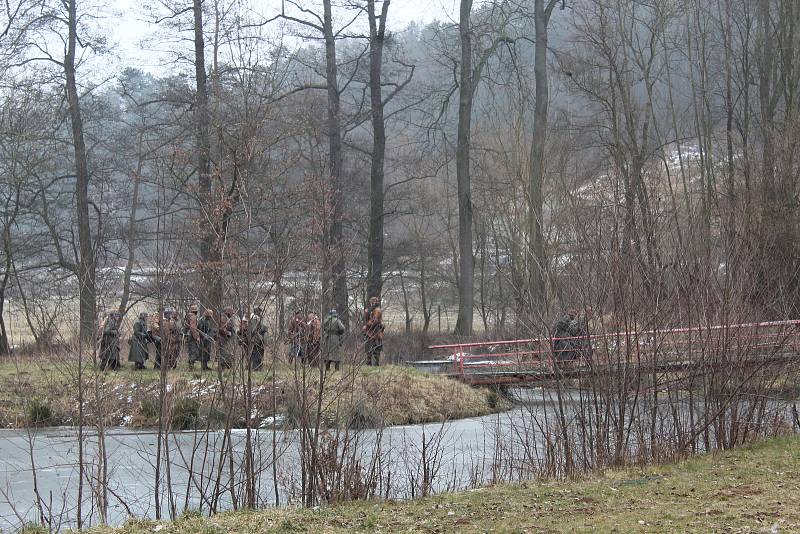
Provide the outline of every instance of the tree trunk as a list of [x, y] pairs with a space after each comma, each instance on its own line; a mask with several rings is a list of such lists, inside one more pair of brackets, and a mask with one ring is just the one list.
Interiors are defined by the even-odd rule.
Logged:
[[432, 312], [431, 306], [428, 302], [426, 286], [426, 260], [427, 256], [424, 251], [420, 254], [419, 281], [419, 288], [421, 305], [423, 316], [423, 327], [422, 329], [423, 333], [427, 334], [430, 325]]
[[7, 259], [6, 268], [0, 280], [0, 357], [8, 354], [10, 350], [10, 345], [7, 331], [3, 315], [5, 306], [5, 292], [9, 278], [10, 270], [10, 260]]
[[373, 145], [371, 167], [370, 211], [368, 249], [368, 262], [369, 268], [367, 286], [367, 297], [381, 296], [382, 286], [384, 238], [383, 234], [384, 200], [384, 161], [386, 140], [381, 83], [382, 60], [385, 32], [385, 26], [390, 0], [384, 0], [378, 22], [375, 12], [375, 0], [367, 0], [367, 4], [370, 33], [370, 94], [373, 135]]
[[17, 186], [13, 203], [13, 208], [9, 210], [10, 198], [6, 206], [7, 213], [11, 213], [5, 221], [3, 232], [3, 250], [5, 257], [5, 263], [3, 267], [3, 273], [0, 279], [0, 355], [5, 355], [9, 353], [11, 349], [9, 337], [4, 319], [5, 301], [6, 290], [9, 282], [13, 263], [11, 233], [12, 224], [15, 224], [17, 215], [20, 207], [20, 198], [21, 194], [19, 185]]
[[543, 198], [544, 154], [548, 123], [549, 94], [547, 64], [547, 54], [549, 11], [545, 11], [544, 0], [535, 0], [534, 5], [535, 44], [534, 57], [535, 93], [535, 103], [533, 129], [529, 158], [528, 237], [528, 261], [529, 269], [528, 284], [529, 310], [532, 314], [542, 310], [546, 303], [546, 262], [543, 229]]
[[141, 155], [142, 145], [142, 135], [140, 134], [137, 148], [139, 153], [136, 171], [132, 177], [133, 181], [133, 190], [132, 194], [127, 236], [128, 246], [128, 256], [123, 276], [123, 290], [118, 311], [123, 315], [127, 312], [128, 305], [130, 300], [130, 291], [132, 270], [135, 262], [135, 250], [137, 214], [137, 208], [139, 193], [141, 170], [142, 172], [143, 159]]
[[401, 285], [401, 290], [403, 297], [403, 305], [405, 317], [405, 333], [407, 334], [412, 331], [412, 325], [413, 319], [410, 312], [410, 307], [409, 300], [408, 291], [405, 285], [405, 279], [402, 266], [399, 271], [399, 277]]
[[[772, 71], [775, 51], [774, 46], [769, 0], [759, 0], [759, 28], [761, 39], [761, 62], [758, 82], [761, 117], [761, 127], [763, 139], [762, 157], [763, 217], [767, 227], [763, 229], [766, 236], [773, 236], [778, 222], [779, 215], [776, 208], [778, 195], [775, 180], [775, 152], [773, 130], [774, 111]], [[774, 243], [768, 243], [769, 247]]]
[[737, 232], [736, 210], [737, 202], [736, 196], [733, 136], [734, 108], [732, 58], [733, 50], [731, 33], [732, 28], [731, 5], [726, 2], [724, 23], [721, 23], [724, 42], [725, 90], [725, 124], [727, 159], [727, 185], [726, 226], [724, 247], [726, 262], [734, 274], [738, 271], [738, 266], [734, 264], [734, 255], [733, 250]]
[[[329, 142], [329, 163], [331, 202], [331, 210], [330, 225], [328, 229], [328, 246], [333, 255], [326, 254], [329, 264], [324, 271], [329, 274], [333, 290], [332, 300], [345, 327], [349, 329], [349, 312], [346, 273], [345, 251], [341, 248], [343, 244], [343, 200], [341, 179], [342, 165], [342, 146], [340, 122], [340, 99], [337, 76], [336, 49], [335, 37], [333, 28], [331, 0], [324, 0], [323, 29], [325, 43], [327, 95], [328, 100], [327, 121], [327, 135]], [[326, 307], [330, 300], [327, 294], [322, 297]]]
[[458, 288], [459, 297], [458, 316], [455, 330], [455, 334], [467, 336], [472, 334], [474, 309], [474, 260], [472, 246], [472, 214], [470, 174], [470, 138], [472, 107], [474, 94], [472, 72], [472, 36], [470, 22], [472, 0], [460, 0], [460, 11], [459, 28], [461, 47], [461, 56], [459, 86], [459, 99], [456, 164], [459, 223], [458, 239], [459, 251], [459, 271]]
[[196, 93], [195, 100], [195, 130], [197, 156], [198, 196], [200, 207], [198, 222], [200, 234], [200, 264], [203, 280], [202, 306], [220, 310], [222, 298], [222, 283], [219, 271], [219, 252], [216, 246], [216, 239], [212, 214], [216, 212], [213, 205], [210, 150], [210, 116], [207, 75], [205, 63], [205, 48], [203, 30], [203, 0], [193, 0]]
[[96, 274], [95, 253], [91, 235], [88, 192], [89, 174], [87, 157], [76, 77], [75, 63], [77, 43], [77, 17], [76, 0], [68, 0], [68, 29], [67, 50], [63, 64], [66, 81], [65, 86], [71, 121], [76, 175], [76, 201], [79, 248], [80, 256], [77, 270], [79, 285], [79, 334], [81, 341], [85, 342], [93, 340], [95, 330], [96, 298]]

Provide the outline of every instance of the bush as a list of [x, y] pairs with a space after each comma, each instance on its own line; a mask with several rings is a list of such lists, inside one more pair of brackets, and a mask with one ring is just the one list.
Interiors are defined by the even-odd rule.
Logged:
[[184, 520], [188, 519], [195, 519], [204, 517], [201, 510], [197, 508], [186, 508], [183, 512], [179, 518]]
[[27, 421], [30, 426], [46, 426], [52, 424], [53, 420], [53, 411], [51, 405], [45, 400], [34, 397], [28, 406], [26, 411]]
[[159, 417], [161, 412], [160, 408], [160, 404], [158, 399], [146, 398], [141, 401], [140, 406], [140, 412], [143, 417], [149, 420], [154, 420]]
[[175, 400], [172, 407], [171, 420], [171, 426], [173, 430], [188, 430], [194, 427], [198, 419], [199, 413], [199, 404], [195, 399], [184, 397]]
[[487, 393], [487, 403], [490, 409], [495, 410], [498, 404], [498, 394], [496, 390], [492, 389]]
[[219, 428], [223, 427], [227, 419], [227, 415], [224, 411], [214, 407], [208, 409], [207, 414], [204, 414], [206, 419], [211, 427]]
[[496, 410], [502, 406], [504, 401], [513, 401], [511, 392], [506, 385], [497, 385], [490, 388], [487, 394], [487, 404], [490, 409]]
[[19, 532], [22, 534], [46, 534], [49, 532], [48, 529], [41, 525], [38, 525], [33, 523], [29, 523], [24, 526]]
[[302, 411], [302, 404], [299, 396], [295, 391], [291, 390], [286, 393], [284, 400], [286, 413], [286, 422], [289, 427], [299, 427], [303, 416]]
[[382, 413], [378, 407], [373, 403], [360, 401], [350, 407], [348, 415], [348, 426], [353, 429], [363, 429], [374, 428], [382, 426], [384, 422], [384, 418]]

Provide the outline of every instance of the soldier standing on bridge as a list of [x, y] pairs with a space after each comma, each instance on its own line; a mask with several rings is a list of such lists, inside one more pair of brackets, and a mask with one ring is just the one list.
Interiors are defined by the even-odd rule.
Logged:
[[580, 347], [579, 339], [573, 339], [578, 336], [585, 335], [577, 319], [577, 313], [575, 309], [570, 309], [557, 320], [553, 327], [553, 354], [555, 363], [573, 361], [578, 358], [578, 350]]

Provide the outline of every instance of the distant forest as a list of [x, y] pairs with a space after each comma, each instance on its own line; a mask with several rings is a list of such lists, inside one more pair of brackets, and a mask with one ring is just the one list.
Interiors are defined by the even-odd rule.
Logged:
[[567, 307], [589, 318], [592, 328], [604, 330], [797, 317], [800, 306], [798, 180], [800, 159], [800, 3], [795, 0], [512, 0], [460, 1], [455, 20], [396, 27], [392, 16], [416, 2], [368, 0], [277, 0], [262, 12], [245, 0], [145, 0], [137, 14], [152, 30], [140, 53], [158, 47], [161, 64], [149, 72], [114, 65], [113, 27], [128, 23], [96, 3], [82, 0], [11, 0], [0, 5], [0, 312], [0, 353], [13, 345], [8, 318], [31, 331], [33, 341], [50, 343], [68, 327], [75, 338], [91, 339], [107, 310], [128, 311], [141, 303], [160, 310], [196, 302], [215, 311], [232, 304], [242, 313], [266, 304], [281, 325], [294, 302], [318, 310], [337, 308], [348, 328], [357, 331], [364, 302], [377, 295], [406, 318], [405, 328], [428, 332], [438, 308], [453, 310], [455, 336], [543, 334]]

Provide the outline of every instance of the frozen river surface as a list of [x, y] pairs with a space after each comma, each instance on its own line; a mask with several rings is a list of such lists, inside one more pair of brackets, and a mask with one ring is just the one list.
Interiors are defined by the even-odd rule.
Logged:
[[[363, 458], [362, 467], [369, 464], [379, 443], [383, 474], [381, 478], [392, 482], [378, 492], [394, 498], [407, 498], [419, 493], [425, 459], [436, 471], [428, 473], [433, 491], [461, 489], [489, 481], [498, 466], [498, 457], [518, 454], [531, 455], [530, 439], [518, 444], [521, 429], [530, 428], [531, 415], [545, 409], [548, 403], [541, 399], [530, 399], [526, 404], [505, 413], [444, 423], [390, 427], [382, 430], [363, 430], [358, 432], [358, 454]], [[46, 517], [52, 518], [55, 531], [75, 525], [78, 484], [78, 445], [76, 428], [50, 428], [37, 430], [0, 430], [0, 530], [12, 531], [29, 522], [38, 522], [41, 516], [36, 494]], [[152, 432], [115, 428], [106, 433], [108, 520], [109, 524], [120, 524], [130, 516], [155, 518], [156, 503], [154, 488], [158, 435]], [[226, 481], [232, 472], [236, 478], [241, 470], [246, 431], [234, 430], [231, 437], [234, 453], [221, 459], [222, 432], [183, 432], [170, 434], [170, 484], [174, 506], [179, 515], [183, 510], [209, 509], [208, 495], [220, 471]], [[257, 497], [260, 505], [275, 504], [276, 490], [281, 504], [296, 500], [300, 488], [299, 434], [297, 430], [275, 431], [255, 431], [253, 442], [258, 469]], [[84, 524], [97, 524], [100, 520], [95, 499], [89, 494], [99, 477], [97, 436], [89, 431], [84, 436], [85, 456], [89, 464], [85, 474], [83, 509]], [[163, 469], [161, 499], [163, 514], [167, 518], [170, 504]], [[227, 491], [220, 499], [219, 509], [231, 508], [232, 498]]]

